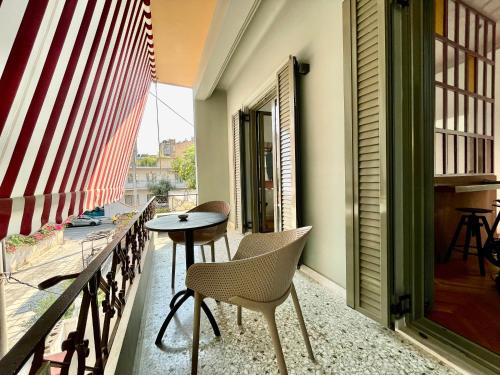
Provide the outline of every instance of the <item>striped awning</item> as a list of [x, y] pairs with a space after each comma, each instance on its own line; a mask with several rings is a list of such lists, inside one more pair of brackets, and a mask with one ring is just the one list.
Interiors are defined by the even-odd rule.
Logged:
[[12, 233], [29, 234], [48, 222], [61, 222], [69, 216], [120, 199], [124, 192], [124, 184], [133, 147], [151, 81], [155, 79], [155, 66], [149, 0], [2, 0], [0, 4], [0, 142], [0, 239]]

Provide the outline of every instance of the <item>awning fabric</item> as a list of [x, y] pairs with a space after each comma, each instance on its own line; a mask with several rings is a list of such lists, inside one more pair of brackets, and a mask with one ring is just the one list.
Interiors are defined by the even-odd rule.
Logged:
[[134, 143], [151, 81], [156, 78], [149, 0], [2, 0], [0, 7], [0, 125], [0, 239], [12, 233], [30, 234], [47, 222], [61, 222], [70, 216], [119, 199], [124, 194], [124, 184]]

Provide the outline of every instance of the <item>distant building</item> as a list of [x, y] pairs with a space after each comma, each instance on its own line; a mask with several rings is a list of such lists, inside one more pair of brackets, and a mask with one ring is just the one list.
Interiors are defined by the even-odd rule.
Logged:
[[137, 154], [137, 149], [133, 149], [135, 157], [132, 157], [127, 178], [125, 182], [125, 194], [121, 201], [128, 206], [137, 207], [143, 205], [154, 195], [150, 193], [148, 186], [152, 183], [165, 179], [169, 181], [173, 188], [170, 193], [173, 195], [183, 195], [191, 192], [187, 189], [186, 185], [172, 169], [172, 163], [175, 158], [182, 156], [186, 149], [194, 144], [194, 139], [178, 142], [174, 139], [168, 139], [160, 142], [160, 158], [156, 155]]

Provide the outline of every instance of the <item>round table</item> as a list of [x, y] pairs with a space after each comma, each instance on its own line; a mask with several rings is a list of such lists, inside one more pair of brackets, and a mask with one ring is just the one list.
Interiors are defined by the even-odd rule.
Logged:
[[[145, 227], [151, 231], [162, 232], [184, 232], [185, 240], [186, 262], [186, 271], [194, 262], [194, 240], [193, 231], [208, 228], [227, 222], [228, 218], [225, 214], [209, 212], [190, 212], [186, 221], [181, 221], [177, 214], [162, 216], [146, 222]], [[155, 342], [157, 346], [161, 346], [161, 341], [169, 323], [181, 305], [190, 297], [194, 297], [194, 290], [186, 289], [175, 294], [170, 303], [170, 311], [161, 327]], [[210, 310], [203, 301], [201, 306], [210, 322], [216, 336], [220, 336], [220, 332], [216, 322]]]

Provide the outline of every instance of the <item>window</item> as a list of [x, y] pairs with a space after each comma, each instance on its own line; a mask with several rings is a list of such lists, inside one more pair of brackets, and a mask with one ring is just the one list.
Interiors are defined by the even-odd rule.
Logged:
[[133, 195], [125, 195], [125, 204], [129, 205], [133, 205]]
[[494, 22], [462, 3], [454, 0], [436, 0], [435, 49], [435, 175], [456, 175], [489, 174], [493, 173], [494, 133], [493, 125], [494, 113], [494, 94], [493, 90], [495, 66], [494, 55], [495, 45]]
[[127, 180], [129, 183], [133, 183], [134, 179], [133, 178], [133, 174], [129, 173], [128, 176]]

